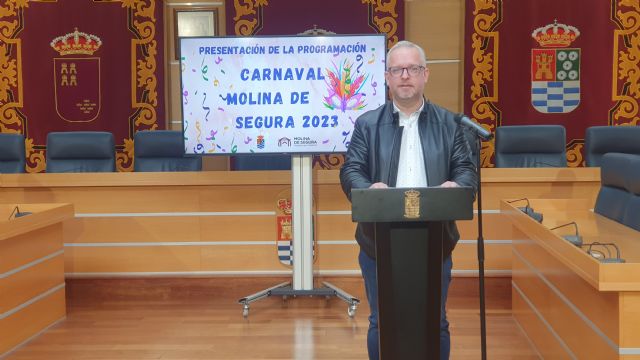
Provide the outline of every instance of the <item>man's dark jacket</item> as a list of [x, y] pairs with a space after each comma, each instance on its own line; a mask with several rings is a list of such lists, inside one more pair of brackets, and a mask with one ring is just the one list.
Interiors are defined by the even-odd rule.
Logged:
[[[395, 188], [403, 129], [399, 124], [399, 113], [393, 111], [393, 104], [388, 102], [377, 109], [365, 113], [357, 119], [344, 164], [340, 172], [340, 179], [343, 190], [350, 200], [352, 189], [367, 188], [374, 183], [381, 182]], [[463, 130], [455, 121], [456, 114], [426, 101], [418, 120], [420, 137], [424, 158], [428, 186], [437, 186], [447, 181], [453, 181], [462, 186], [476, 187], [477, 174], [471, 159], [471, 153], [469, 145], [464, 137]], [[373, 223], [359, 223], [357, 227], [355, 237], [364, 252], [375, 259], [374, 228]], [[454, 221], [445, 223], [445, 238], [443, 246], [443, 258], [448, 257], [459, 239], [459, 234]]]

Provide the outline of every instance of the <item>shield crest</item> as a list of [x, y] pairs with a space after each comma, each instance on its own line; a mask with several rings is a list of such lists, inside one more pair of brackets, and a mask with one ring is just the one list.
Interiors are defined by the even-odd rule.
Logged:
[[577, 108], [580, 102], [580, 48], [562, 48], [560, 49], [532, 49], [532, 57], [531, 61], [532, 65], [531, 76], [532, 80], [531, 101], [534, 108], [541, 113], [568, 113]]
[[535, 29], [530, 36], [543, 48], [531, 49], [531, 77], [532, 81], [531, 92], [531, 103], [536, 110], [542, 113], [568, 113], [577, 108], [580, 103], [580, 62], [581, 52], [580, 48], [572, 48], [568, 47], [580, 36], [580, 32], [575, 26], [559, 23], [555, 19], [553, 23]]
[[278, 257], [281, 263], [288, 266], [292, 266], [293, 262], [293, 249], [292, 210], [292, 205], [290, 197], [292, 195], [288, 194], [280, 194], [280, 196], [276, 202], [277, 206], [277, 211], [279, 214], [276, 218], [276, 223], [277, 227], [276, 232], [277, 237], [276, 241]]
[[90, 122], [96, 119], [100, 113], [101, 99], [100, 58], [96, 57], [86, 58], [65, 58], [54, 58], [54, 84], [55, 104], [57, 113], [62, 120], [69, 122]]

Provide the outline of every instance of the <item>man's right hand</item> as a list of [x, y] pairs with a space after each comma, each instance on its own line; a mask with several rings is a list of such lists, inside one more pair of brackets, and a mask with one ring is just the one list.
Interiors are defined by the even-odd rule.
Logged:
[[369, 188], [372, 189], [379, 189], [388, 188], [387, 184], [380, 182], [372, 184]]

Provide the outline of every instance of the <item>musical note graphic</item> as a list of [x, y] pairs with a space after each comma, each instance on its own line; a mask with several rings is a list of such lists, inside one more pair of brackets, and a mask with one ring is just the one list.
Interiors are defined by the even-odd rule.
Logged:
[[[368, 62], [368, 64], [373, 64], [375, 61], [375, 53], [372, 53], [372, 57]], [[374, 50], [376, 49], [371, 49]]]
[[203, 94], [204, 96], [202, 104], [202, 109], [206, 111], [205, 117], [205, 121], [209, 122], [208, 121], [208, 115], [209, 115], [211, 111], [210, 112], [210, 107], [205, 106], [204, 104], [206, 100], [207, 95], [205, 91]]
[[343, 143], [348, 148], [350, 144], [350, 141], [346, 141], [348, 136], [351, 132], [352, 131], [343, 131], [342, 134], [344, 136]]
[[185, 105], [188, 104], [188, 91], [186, 90], [183, 91], [184, 103]]
[[376, 89], [377, 87], [377, 81], [376, 83], [373, 79], [373, 74], [372, 77], [371, 85], [373, 88], [373, 95], [374, 97], [377, 93]]
[[324, 140], [323, 139], [322, 144], [326, 144], [331, 140], [328, 139]]
[[356, 57], [356, 62], [359, 62], [359, 64], [356, 70], [358, 74], [359, 72], [360, 74], [360, 69], [363, 65], [362, 61], [363, 57], [361, 54], [358, 54]]
[[223, 59], [221, 57], [217, 57], [215, 60], [215, 64], [219, 64], [221, 63]]
[[208, 71], [208, 65], [204, 65], [204, 66], [201, 70], [202, 76], [205, 81], [208, 81], [208, 78], [205, 76]]
[[247, 136], [246, 139], [245, 141], [244, 139], [244, 144], [247, 144], [251, 142], [252, 140], [252, 138]]
[[219, 84], [219, 82], [217, 78], [216, 79], [214, 75], [214, 85], [216, 88]]
[[198, 121], [196, 121], [196, 125], [195, 125], [197, 132], [197, 142], [200, 143], [201, 143], [201, 136], [202, 130], [201, 132], [200, 122]]
[[181, 68], [181, 72], [184, 72], [186, 68], [186, 66], [184, 62], [186, 59], [185, 57], [181, 57], [181, 65], [180, 63]]
[[224, 109], [222, 107], [218, 107], [219, 112], [220, 111], [223, 111], [224, 113]]
[[215, 137], [215, 136], [217, 133], [217, 131], [211, 130], [210, 134], [211, 136], [206, 138], [206, 140], [210, 141], [212, 140], [216, 140]]

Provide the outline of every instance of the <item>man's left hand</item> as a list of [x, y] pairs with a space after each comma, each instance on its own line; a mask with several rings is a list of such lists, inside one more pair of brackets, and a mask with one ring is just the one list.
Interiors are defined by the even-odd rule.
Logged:
[[451, 181], [447, 181], [440, 185], [440, 187], [450, 188], [455, 187], [459, 187], [459, 185], [455, 182]]

